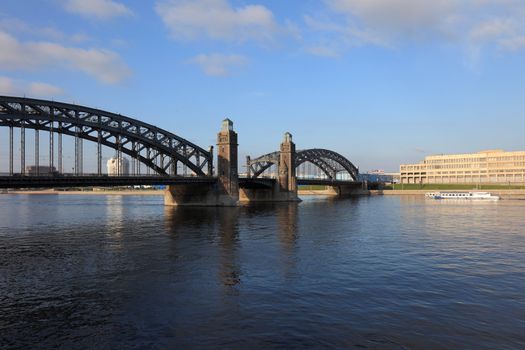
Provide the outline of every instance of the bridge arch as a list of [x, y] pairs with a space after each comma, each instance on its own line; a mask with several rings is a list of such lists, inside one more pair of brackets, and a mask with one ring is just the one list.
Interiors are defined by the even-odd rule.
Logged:
[[19, 97], [0, 96], [0, 126], [12, 127], [47, 131], [51, 133], [58, 133], [84, 139], [117, 150], [134, 158], [161, 175], [168, 175], [171, 169], [178, 161], [185, 165], [197, 175], [212, 175], [212, 153], [170, 132], [144, 122], [117, 114], [84, 106], [59, 102]]
[[[296, 151], [295, 158], [296, 169], [302, 164], [308, 162], [313, 164], [323, 171], [329, 179], [335, 180], [340, 172], [347, 172], [353, 181], [357, 181], [359, 174], [358, 168], [353, 165], [349, 160], [337, 152], [325, 149], [319, 149], [311, 149]], [[276, 151], [248, 161], [248, 165], [250, 176], [255, 178], [260, 176], [261, 174], [272, 166], [278, 164], [280, 152]]]

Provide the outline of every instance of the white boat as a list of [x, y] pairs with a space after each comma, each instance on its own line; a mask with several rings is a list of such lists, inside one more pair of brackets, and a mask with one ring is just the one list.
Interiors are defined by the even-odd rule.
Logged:
[[501, 197], [493, 195], [488, 192], [430, 192], [425, 194], [426, 197], [436, 199], [456, 199], [477, 200], [499, 200]]

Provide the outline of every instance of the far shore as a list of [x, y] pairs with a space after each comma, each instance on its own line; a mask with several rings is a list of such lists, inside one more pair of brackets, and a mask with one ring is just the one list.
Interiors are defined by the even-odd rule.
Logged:
[[[160, 196], [164, 195], [164, 190], [133, 190], [129, 189], [125, 190], [93, 190], [95, 191], [87, 190], [75, 190], [71, 191], [48, 189], [41, 190], [12, 190], [5, 192], [0, 191], [0, 194], [15, 195], [122, 195], [127, 196], [131, 195], [140, 196]], [[299, 190], [298, 195], [334, 195], [331, 192], [323, 190]]]
[[69, 191], [65, 191], [49, 189], [43, 190], [17, 190], [5, 192], [0, 192], [0, 194], [15, 195], [123, 195], [146, 196], [161, 196], [164, 194], [164, 190], [105, 190], [83, 191], [79, 190]]

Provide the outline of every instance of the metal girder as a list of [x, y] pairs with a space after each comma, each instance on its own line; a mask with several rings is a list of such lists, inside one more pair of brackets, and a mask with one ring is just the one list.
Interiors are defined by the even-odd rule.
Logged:
[[296, 159], [296, 166], [298, 167], [302, 164], [308, 162], [309, 162], [315, 165], [320, 169], [321, 169], [326, 176], [330, 179], [335, 179], [337, 174], [337, 172], [336, 167], [329, 163], [332, 163], [322, 158], [316, 158], [303, 156], [299, 158], [301, 159]]
[[298, 165], [308, 161], [320, 167], [327, 175], [331, 179], [336, 179], [337, 173], [343, 172], [347, 172], [354, 181], [357, 181], [359, 172], [357, 168], [346, 158], [338, 153], [330, 150], [322, 149], [307, 149], [309, 150], [298, 151], [296, 154], [296, 164]]
[[[330, 150], [322, 149], [309, 149], [305, 150], [296, 151], [295, 160], [296, 168], [306, 162], [310, 162], [318, 167], [331, 179], [335, 180], [339, 172], [348, 172], [353, 181], [357, 181], [359, 173], [358, 168], [353, 165], [350, 161], [338, 153]], [[279, 163], [279, 152], [273, 152], [255, 159], [251, 159], [247, 165], [253, 177], [257, 177], [273, 165]]]
[[262, 156], [256, 159], [251, 160], [247, 166], [250, 168], [248, 173], [252, 174], [252, 177], [255, 178], [259, 177], [262, 173], [273, 165], [278, 164], [279, 160], [280, 152], [274, 152]]
[[321, 179], [297, 179], [297, 184], [300, 185], [311, 185], [334, 186], [351, 186], [355, 188], [360, 188], [363, 184], [362, 182], [358, 181], [341, 180]]
[[[109, 112], [78, 105], [42, 100], [18, 97], [0, 96], [0, 126], [21, 127], [28, 129], [42, 130], [74, 136], [107, 146], [135, 158], [161, 175], [167, 175], [173, 162], [180, 162], [192, 170], [198, 176], [211, 175], [209, 172], [212, 167], [212, 153], [172, 133], [141, 121]], [[159, 164], [154, 163], [157, 157], [167, 160]], [[100, 141], [98, 135], [99, 131], [101, 134]]]

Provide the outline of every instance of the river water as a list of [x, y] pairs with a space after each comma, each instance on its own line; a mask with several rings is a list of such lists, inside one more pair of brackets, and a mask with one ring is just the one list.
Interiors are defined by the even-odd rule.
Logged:
[[69, 349], [278, 348], [414, 349], [525, 349], [525, 201], [471, 202], [426, 200], [421, 197], [373, 197], [339, 200], [310, 196], [299, 204], [270, 205], [236, 208], [166, 208], [161, 197], [132, 196], [0, 195], [0, 349], [28, 349], [51, 348]]

